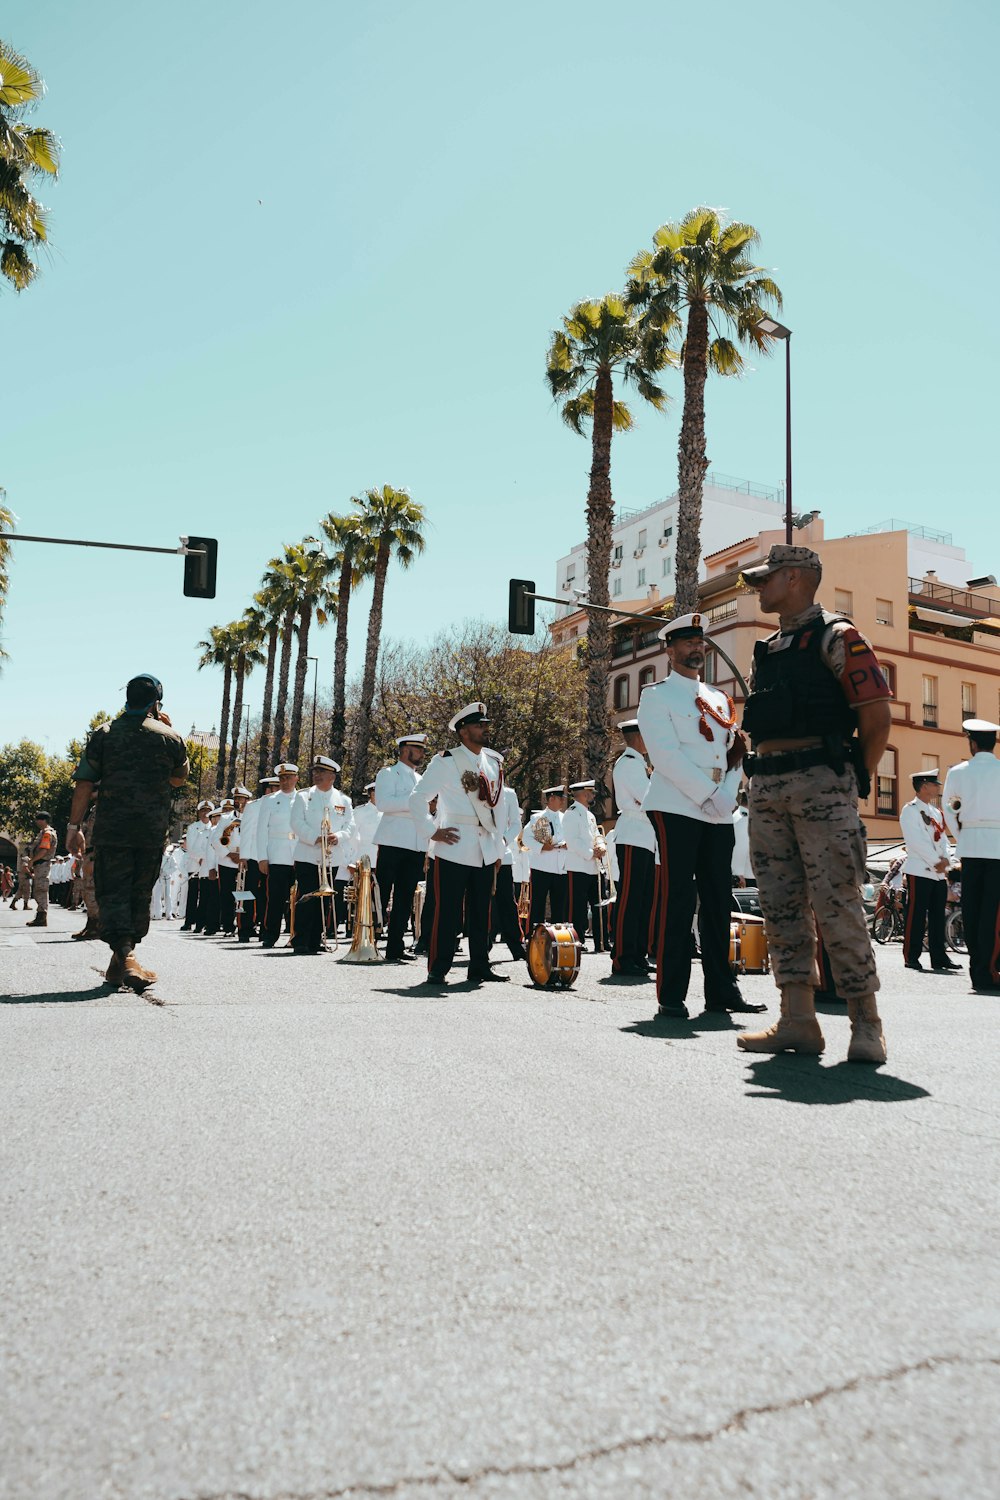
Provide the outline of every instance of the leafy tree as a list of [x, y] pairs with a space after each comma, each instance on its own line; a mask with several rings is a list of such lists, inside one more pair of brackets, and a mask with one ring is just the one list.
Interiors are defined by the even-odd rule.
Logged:
[[[609, 581], [614, 513], [611, 480], [612, 433], [631, 430], [633, 418], [628, 406], [614, 395], [614, 379], [634, 389], [643, 400], [660, 412], [666, 404], [666, 395], [653, 377], [676, 360], [668, 348], [667, 330], [652, 325], [643, 333], [636, 315], [617, 293], [577, 303], [563, 320], [563, 327], [551, 336], [545, 373], [552, 396], [561, 405], [563, 418], [575, 433], [582, 435], [586, 423], [591, 423], [592, 459], [587, 501], [587, 562], [589, 597], [594, 604], [609, 606]], [[607, 770], [611, 739], [607, 697], [607, 682], [611, 664], [610, 616], [594, 612], [589, 615], [587, 638], [587, 774], [601, 782]]]
[[374, 550], [373, 595], [369, 617], [364, 668], [356, 721], [351, 793], [353, 801], [360, 800], [368, 774], [368, 760], [371, 731], [371, 717], [384, 604], [384, 595], [389, 564], [393, 556], [403, 568], [408, 568], [416, 556], [423, 552], [425, 544], [423, 529], [426, 517], [423, 507], [412, 500], [407, 491], [386, 485], [381, 488], [371, 488], [354, 502], [362, 507], [363, 527], [367, 545]]
[[331, 756], [343, 765], [346, 755], [346, 690], [349, 606], [351, 594], [365, 578], [372, 576], [376, 559], [375, 552], [365, 531], [360, 500], [352, 498], [351, 504], [360, 507], [358, 512], [340, 516], [330, 513], [319, 522], [323, 532], [333, 549], [330, 568], [338, 577], [336, 590], [337, 612], [332, 717], [329, 742]]
[[34, 252], [49, 239], [46, 213], [27, 185], [36, 177], [57, 177], [60, 153], [55, 136], [46, 128], [29, 126], [25, 120], [44, 93], [44, 83], [33, 66], [7, 43], [0, 40], [0, 273], [20, 292], [38, 275]]
[[781, 293], [775, 282], [751, 259], [760, 237], [754, 226], [742, 223], [724, 224], [715, 210], [699, 206], [677, 223], [664, 224], [653, 237], [654, 250], [640, 252], [629, 265], [628, 304], [640, 309], [643, 329], [667, 337], [684, 324], [684, 341], [681, 354], [684, 383], [684, 403], [678, 450], [678, 517], [675, 577], [675, 614], [689, 613], [698, 607], [698, 574], [701, 552], [700, 530], [706, 453], [704, 392], [709, 369], [723, 376], [740, 375], [745, 365], [736, 343], [767, 353], [774, 343], [757, 326], [770, 308], [781, 308]]
[[41, 800], [49, 771], [49, 758], [41, 745], [23, 738], [19, 743], [4, 745], [0, 751], [0, 805], [7, 830], [22, 839], [34, 832], [33, 813], [43, 804]]

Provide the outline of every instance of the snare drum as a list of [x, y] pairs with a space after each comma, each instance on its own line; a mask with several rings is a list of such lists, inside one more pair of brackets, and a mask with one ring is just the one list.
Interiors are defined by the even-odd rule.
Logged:
[[580, 969], [582, 946], [573, 927], [565, 923], [539, 924], [532, 934], [528, 945], [527, 962], [530, 975], [536, 986], [569, 988], [575, 981]]
[[769, 958], [763, 918], [742, 914], [730, 922], [730, 963], [736, 973], [769, 973]]

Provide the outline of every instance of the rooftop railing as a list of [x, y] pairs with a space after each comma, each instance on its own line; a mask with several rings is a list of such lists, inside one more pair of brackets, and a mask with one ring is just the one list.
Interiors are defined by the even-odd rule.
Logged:
[[1000, 615], [1000, 601], [989, 596], [957, 588], [928, 579], [909, 577], [908, 589], [911, 602], [915, 600], [921, 603], [932, 603], [972, 616]]
[[[704, 477], [704, 486], [728, 490], [771, 502], [775, 504], [784, 504], [784, 488], [763, 485], [737, 477], [709, 470]], [[676, 499], [676, 492], [668, 496], [658, 499], [645, 507], [620, 509], [616, 512], [615, 521], [616, 526], [624, 525]]]

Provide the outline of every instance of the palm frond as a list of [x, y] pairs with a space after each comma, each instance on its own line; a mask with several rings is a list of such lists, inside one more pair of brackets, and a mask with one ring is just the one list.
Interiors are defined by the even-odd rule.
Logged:
[[33, 281], [37, 274], [37, 268], [23, 245], [13, 240], [6, 240], [0, 249], [0, 273], [15, 286], [18, 291], [25, 289]]
[[744, 370], [744, 361], [735, 344], [725, 337], [718, 337], [710, 341], [708, 351], [709, 368], [715, 373], [725, 376], [739, 375]]
[[58, 175], [59, 165], [59, 144], [54, 134], [47, 129], [39, 127], [29, 128], [22, 126], [18, 132], [23, 146], [24, 158], [33, 170], [53, 177]]
[[19, 110], [39, 100], [44, 92], [44, 85], [39, 75], [29, 62], [6, 42], [0, 41], [0, 105], [11, 110]]

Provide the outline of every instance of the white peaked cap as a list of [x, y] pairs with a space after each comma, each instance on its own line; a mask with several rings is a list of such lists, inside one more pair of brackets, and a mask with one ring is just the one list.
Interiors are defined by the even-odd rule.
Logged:
[[341, 765], [331, 758], [320, 754], [314, 756], [312, 763], [312, 769], [324, 769], [331, 770], [338, 774], [341, 769]]
[[401, 747], [406, 744], [415, 744], [425, 746], [428, 739], [428, 734], [421, 732], [416, 732], [397, 737], [396, 741], [397, 747]]
[[297, 774], [299, 769], [297, 765], [289, 762], [281, 762], [274, 767], [274, 774], [279, 777], [283, 774], [289, 774], [293, 773]]
[[449, 731], [454, 732], [470, 723], [488, 722], [489, 718], [486, 704], [482, 702], [474, 702], [467, 705], [458, 712], [449, 723]]

